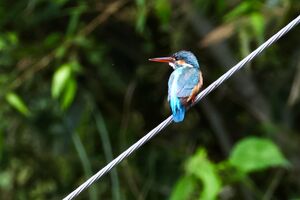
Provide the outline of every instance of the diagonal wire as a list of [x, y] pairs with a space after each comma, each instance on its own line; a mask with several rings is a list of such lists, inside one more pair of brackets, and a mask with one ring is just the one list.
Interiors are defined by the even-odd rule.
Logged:
[[[130, 155], [149, 140], [159, 133], [170, 124], [173, 122], [172, 116], [170, 116], [162, 122], [156, 127], [135, 143], [108, 164], [94, 175], [86, 181], [71, 193], [63, 199], [65, 200], [69, 200], [74, 198], [96, 181], [118, 164]], [[297, 17], [278, 32], [269, 39], [250, 54], [233, 67], [219, 78], [211, 84], [197, 96], [193, 106], [197, 103], [203, 98], [215, 89], [236, 72], [243, 67], [255, 57], [259, 55], [263, 50], [275, 42], [293, 28], [300, 23], [300, 15]]]

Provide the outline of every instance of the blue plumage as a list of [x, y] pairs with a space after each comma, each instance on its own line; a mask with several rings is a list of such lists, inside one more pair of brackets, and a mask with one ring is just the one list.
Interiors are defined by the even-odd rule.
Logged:
[[172, 112], [174, 121], [177, 122], [183, 121], [185, 114], [185, 107], [183, 104], [184, 98], [186, 98], [190, 96], [194, 88], [199, 82], [200, 77], [199, 74], [199, 69], [190, 67], [182, 67], [175, 69], [170, 76], [168, 83], [168, 98], [169, 102]]
[[194, 101], [195, 97], [198, 93], [202, 85], [202, 76], [200, 70], [199, 64], [194, 54], [188, 51], [180, 51], [176, 53], [169, 57], [164, 57], [148, 59], [151, 61], [158, 62], [167, 62], [174, 70], [170, 76], [168, 83], [168, 99], [172, 113], [174, 122], [180, 122], [184, 120], [186, 108], [190, 103]]
[[172, 112], [174, 122], [179, 122], [183, 121], [183, 120], [185, 116], [185, 108], [181, 103], [179, 98], [175, 96], [172, 96], [170, 99], [170, 105]]

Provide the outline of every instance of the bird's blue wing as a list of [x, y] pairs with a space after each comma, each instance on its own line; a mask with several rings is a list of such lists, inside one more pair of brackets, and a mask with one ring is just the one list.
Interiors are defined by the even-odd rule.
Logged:
[[174, 70], [172, 74], [170, 76], [168, 84], [168, 101], [170, 102], [170, 106], [172, 111], [173, 119], [175, 122], [179, 122], [183, 120], [185, 115], [185, 107], [182, 103], [180, 99], [182, 97], [188, 97], [191, 95], [192, 91], [194, 88], [199, 82], [200, 74], [199, 75], [199, 70], [194, 68], [179, 68], [175, 70]]
[[177, 97], [186, 97], [190, 96], [192, 91], [194, 88], [199, 82], [199, 78], [200, 78], [199, 74], [199, 70], [194, 68], [185, 68], [181, 74], [180, 73], [179, 77], [176, 83], [173, 84], [177, 84], [177, 93], [176, 91]]

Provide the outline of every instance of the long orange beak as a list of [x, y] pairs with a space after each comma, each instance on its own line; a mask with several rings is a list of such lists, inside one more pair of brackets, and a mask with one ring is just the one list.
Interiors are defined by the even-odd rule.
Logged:
[[175, 59], [172, 57], [160, 57], [158, 58], [150, 58], [149, 61], [156, 62], [162, 62], [167, 63], [171, 62], [171, 63], [175, 62]]

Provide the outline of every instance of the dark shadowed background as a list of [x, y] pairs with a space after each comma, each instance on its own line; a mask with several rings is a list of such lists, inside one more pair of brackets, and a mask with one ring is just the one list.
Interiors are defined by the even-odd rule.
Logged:
[[[18, 0], [14, 1], [2, 0], [0, 4], [0, 199], [62, 199], [111, 160], [170, 115], [170, 111], [167, 101], [167, 82], [172, 69], [166, 64], [150, 63], [147, 58], [170, 55], [181, 49], [193, 51], [199, 60], [204, 79], [204, 88], [207, 86], [299, 14], [300, 4], [299, 0], [218, 0], [214, 1], [202, 0], [117, 0], [113, 1], [77, 0]], [[300, 199], [300, 30], [299, 26], [265, 51], [244, 69], [236, 74], [187, 113], [184, 122], [171, 125], [86, 191], [82, 192], [78, 199], [146, 200], [151, 199], [192, 200], [231, 199], [262, 200]]]

